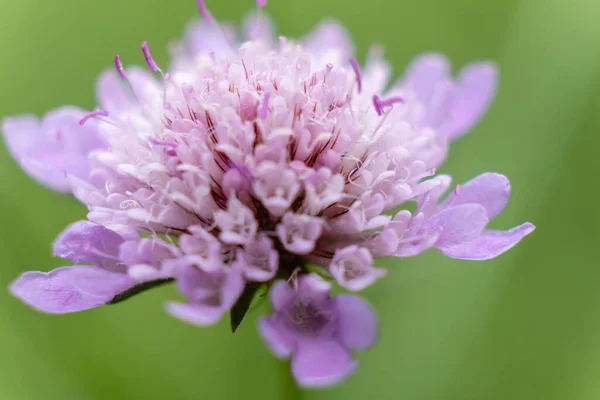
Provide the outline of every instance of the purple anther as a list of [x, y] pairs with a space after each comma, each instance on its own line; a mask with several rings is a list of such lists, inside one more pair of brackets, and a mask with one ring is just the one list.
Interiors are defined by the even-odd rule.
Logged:
[[154, 60], [151, 54], [149, 49], [148, 44], [145, 40], [141, 46], [142, 51], [144, 55], [146, 62], [148, 66], [153, 73], [159, 71], [160, 71], [160, 69], [157, 64]]
[[215, 23], [215, 20], [212, 15], [208, 10], [204, 2], [204, 0], [197, 0], [197, 4], [201, 15], [204, 20], [208, 23]]
[[399, 96], [394, 96], [387, 99], [382, 100], [379, 96], [375, 95], [373, 97], [373, 104], [376, 111], [379, 116], [382, 116], [384, 112], [384, 107], [392, 106], [393, 105], [397, 103], [404, 103], [405, 99]]
[[97, 117], [104, 117], [108, 116], [108, 112], [100, 110], [96, 110], [98, 111], [94, 111], [87, 114], [80, 120], [79, 125], [82, 126], [86, 123], [89, 119]]
[[350, 61], [351, 64], [353, 69], [356, 76], [357, 85], [358, 93], [361, 93], [362, 89], [362, 79], [361, 72], [359, 64], [355, 58], [351, 58]]
[[120, 55], [116, 55], [114, 59], [115, 66], [117, 70], [117, 71], [123, 80], [127, 80], [127, 79], [123, 65], [121, 60]]

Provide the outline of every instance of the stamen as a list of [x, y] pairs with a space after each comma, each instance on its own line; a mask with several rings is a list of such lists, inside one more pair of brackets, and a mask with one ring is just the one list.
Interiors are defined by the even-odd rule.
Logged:
[[114, 59], [115, 66], [117, 70], [117, 71], [123, 80], [127, 80], [127, 79], [123, 65], [120, 58], [120, 55], [116, 55]]
[[257, 7], [261, 8], [266, 6], [267, 4], [267, 0], [256, 0]]
[[260, 109], [258, 115], [260, 119], [264, 119], [267, 117], [268, 111], [269, 101], [271, 96], [271, 92], [266, 92], [263, 98], [262, 104]]
[[379, 116], [382, 116], [384, 113], [384, 107], [388, 107], [398, 103], [403, 103], [405, 102], [404, 98], [403, 98], [399, 96], [394, 96], [387, 99], [382, 100], [379, 96], [375, 95], [373, 97], [373, 103], [376, 111]]
[[153, 73], [160, 71], [162, 72], [155, 61], [154, 60], [151, 54], [149, 49], [148, 44], [145, 40], [141, 46], [142, 51], [144, 55], [146, 62], [148, 66]]
[[86, 123], [89, 119], [99, 117], [105, 117], [109, 115], [108, 112], [100, 110], [96, 110], [98, 111], [94, 111], [87, 114], [80, 120], [79, 125], [82, 126]]
[[204, 0], [197, 0], [197, 4], [201, 15], [204, 20], [208, 23], [212, 24], [216, 22], [214, 18], [210, 12], [208, 10], [204, 2]]
[[350, 61], [351, 64], [356, 76], [358, 93], [361, 93], [362, 89], [362, 81], [361, 72], [359, 64], [355, 58], [351, 58]]

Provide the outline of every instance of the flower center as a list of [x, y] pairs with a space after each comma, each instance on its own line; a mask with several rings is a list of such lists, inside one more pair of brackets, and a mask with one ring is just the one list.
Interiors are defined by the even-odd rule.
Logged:
[[294, 329], [303, 333], [310, 334], [316, 334], [321, 333], [326, 330], [330, 323], [332, 318], [332, 314], [325, 310], [319, 308], [310, 303], [304, 303], [298, 300], [289, 312], [288, 317], [289, 322], [293, 325]]

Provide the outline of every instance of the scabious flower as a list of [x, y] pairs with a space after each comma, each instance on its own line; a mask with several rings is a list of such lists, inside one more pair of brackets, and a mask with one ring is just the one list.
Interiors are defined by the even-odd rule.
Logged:
[[147, 42], [141, 46], [149, 70], [124, 67], [118, 55], [114, 67], [100, 77], [97, 88], [99, 108], [89, 113], [71, 105], [51, 112], [41, 120], [29, 115], [4, 119], [3, 132], [9, 150], [29, 175], [52, 189], [71, 193], [90, 209], [86, 219], [68, 226], [54, 244], [54, 254], [76, 263], [48, 272], [26, 272], [11, 285], [11, 292], [30, 306], [47, 313], [67, 313], [118, 302], [151, 287], [174, 281], [187, 301], [167, 303], [166, 309], [173, 316], [197, 325], [214, 324], [229, 310], [234, 331], [261, 287], [268, 289], [274, 313], [259, 319], [259, 332], [277, 357], [290, 358], [294, 376], [301, 386], [326, 386], [346, 378], [357, 366], [350, 350], [369, 348], [377, 338], [377, 320], [369, 304], [352, 293], [331, 297], [327, 276], [349, 291], [360, 291], [385, 276], [386, 270], [374, 266], [374, 259], [384, 256], [411, 257], [433, 247], [452, 258], [485, 260], [507, 251], [535, 228], [529, 222], [507, 231], [486, 231], [487, 223], [505, 208], [511, 188], [505, 176], [487, 172], [445, 194], [452, 183], [449, 176], [435, 174], [435, 169], [446, 159], [450, 142], [467, 132], [482, 116], [495, 94], [496, 68], [488, 62], [470, 64], [453, 79], [448, 61], [442, 55], [426, 54], [415, 59], [401, 79], [389, 85], [390, 69], [379, 47], [373, 48], [363, 68], [353, 56], [353, 47], [344, 29], [334, 22], [323, 22], [305, 39], [275, 38], [269, 20], [259, 12], [246, 20], [241, 42], [229, 28], [215, 21], [202, 0], [198, 2], [204, 21], [191, 23], [182, 42], [173, 47], [172, 68], [166, 73], [153, 59]]

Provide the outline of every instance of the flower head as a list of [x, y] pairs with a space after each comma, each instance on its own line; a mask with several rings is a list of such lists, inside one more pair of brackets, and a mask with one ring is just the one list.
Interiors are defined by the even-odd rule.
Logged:
[[[41, 122], [31, 115], [5, 119], [2, 130], [9, 149], [28, 174], [55, 190], [70, 192], [90, 209], [86, 220], [71, 224], [54, 243], [55, 255], [83, 265], [62, 267], [48, 273], [26, 272], [11, 285], [13, 294], [39, 310], [55, 313], [73, 312], [120, 301], [150, 287], [174, 281], [188, 302], [167, 304], [169, 314], [199, 326], [217, 322], [230, 310], [235, 331], [260, 285], [269, 287], [274, 314], [259, 320], [260, 334], [278, 357], [291, 357], [294, 376], [304, 386], [324, 386], [340, 381], [356, 368], [350, 349], [367, 349], [376, 339], [376, 320], [370, 306], [354, 295], [329, 296], [330, 284], [309, 270], [311, 264], [349, 290], [358, 292], [385, 276], [386, 271], [374, 266], [375, 258], [385, 256], [408, 257], [435, 247], [448, 257], [479, 260], [495, 257], [513, 246], [534, 228], [529, 222], [507, 231], [486, 231], [485, 227], [507, 204], [510, 186], [504, 175], [484, 173], [445, 196], [451, 178], [434, 173], [447, 156], [450, 141], [466, 133], [480, 118], [494, 97], [496, 68], [486, 61], [469, 65], [454, 80], [445, 57], [429, 53], [414, 60], [403, 78], [388, 86], [390, 68], [379, 48], [374, 48], [363, 68], [353, 56], [353, 47], [344, 29], [334, 22], [324, 22], [303, 40], [275, 39], [269, 20], [260, 12], [246, 22], [241, 42], [226, 27], [218, 25], [202, 0], [197, 3], [204, 21], [189, 26], [183, 41], [175, 45], [171, 69], [163, 70], [153, 58], [147, 41], [141, 47], [148, 70], [124, 67], [120, 56], [115, 57], [115, 69], [105, 72], [98, 81], [98, 109], [88, 113], [76, 107], [64, 107], [48, 114]], [[409, 201], [417, 204], [414, 212], [407, 211]], [[267, 1], [256, 1], [260, 11]]]

